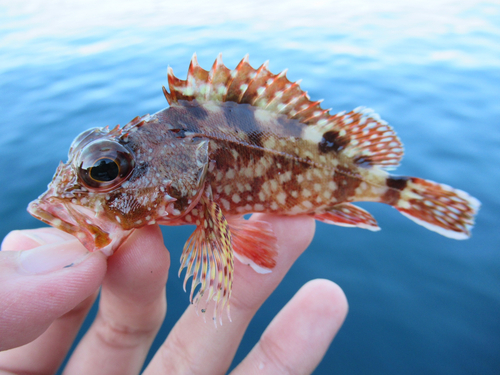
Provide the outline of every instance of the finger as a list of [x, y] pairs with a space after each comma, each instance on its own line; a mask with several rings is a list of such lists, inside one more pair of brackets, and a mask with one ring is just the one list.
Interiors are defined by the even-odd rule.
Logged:
[[108, 271], [103, 284], [98, 314], [95, 321], [78, 346], [65, 369], [65, 373], [110, 374], [135, 374], [139, 373], [150, 346], [164, 318], [166, 311], [165, 287], [170, 263], [169, 255], [163, 243], [162, 236], [158, 226], [148, 226], [134, 232], [127, 241], [108, 261]]
[[76, 306], [76, 307], [55, 320], [47, 329], [44, 333], [28, 344], [9, 350], [0, 353], [0, 373], [3, 374], [2, 370], [8, 371], [13, 374], [54, 374], [60, 367], [76, 337], [86, 316], [93, 304], [98, 294], [98, 290]]
[[[7, 369], [16, 373], [32, 372], [36, 373], [42, 369], [48, 372], [56, 371], [78, 330], [84, 312], [73, 314], [69, 313], [96, 291], [104, 277], [107, 262], [101, 253], [90, 253], [75, 239], [68, 241], [65, 235], [59, 235], [57, 230], [28, 231], [27, 238], [24, 231], [16, 231], [9, 234], [3, 242], [0, 254], [0, 282], [2, 286], [0, 290], [0, 350], [15, 348], [0, 353], [0, 369]], [[17, 251], [7, 251], [36, 246], [37, 243], [46, 243], [31, 250]], [[68, 318], [58, 319], [66, 314]]]
[[[144, 374], [173, 373], [225, 373], [230, 365], [237, 348], [250, 321], [257, 310], [277, 286], [293, 263], [309, 244], [314, 234], [314, 220], [309, 217], [281, 217], [269, 215], [253, 215], [252, 220], [266, 221], [271, 225], [278, 240], [278, 252], [277, 265], [270, 274], [257, 274], [252, 268], [235, 261], [235, 267], [233, 289], [230, 302], [232, 322], [227, 322], [215, 329], [213, 322], [206, 323], [196, 312], [196, 306], [191, 305], [177, 323], [160, 349], [156, 354]], [[294, 236], [289, 235], [294, 232]]]
[[3, 240], [1, 246], [1, 251], [14, 251], [27, 250], [47, 244], [53, 244], [66, 241], [75, 240], [75, 237], [60, 230], [50, 227], [42, 227], [44, 228], [11, 231]]
[[346, 316], [348, 307], [346, 298], [342, 290], [333, 282], [325, 280], [313, 280], [303, 286], [273, 320], [263, 334], [260, 340], [250, 353], [232, 373], [234, 375], [256, 373], [263, 375], [270, 374], [311, 374], [320, 362], [334, 337], [341, 326]]

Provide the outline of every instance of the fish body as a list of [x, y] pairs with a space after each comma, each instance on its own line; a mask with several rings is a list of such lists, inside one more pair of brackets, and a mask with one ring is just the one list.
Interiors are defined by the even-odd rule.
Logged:
[[243, 220], [242, 215], [254, 212], [264, 212], [285, 215], [309, 215], [325, 223], [380, 230], [372, 215], [350, 202], [370, 201], [388, 204], [419, 224], [448, 237], [460, 239], [468, 238], [480, 203], [465, 192], [420, 178], [390, 175], [388, 170], [397, 166], [403, 155], [403, 147], [393, 129], [370, 109], [360, 108], [332, 115], [300, 89], [298, 82], [289, 82], [285, 73], [272, 74], [265, 63], [257, 69], [251, 68], [246, 56], [233, 71], [225, 67], [219, 55], [210, 71], [203, 70], [193, 56], [186, 81], [177, 79], [169, 68], [168, 76], [170, 92], [163, 89], [170, 106], [156, 114], [137, 117], [123, 127], [91, 129], [77, 136], [70, 148], [68, 162], [60, 164], [47, 192], [29, 205], [29, 212], [46, 223], [73, 234], [91, 251], [101, 250], [110, 256], [134, 229], [154, 223], [173, 225], [193, 224], [197, 227], [186, 243], [181, 260], [181, 269], [186, 268], [185, 285], [191, 276], [191, 301], [197, 284], [201, 284], [199, 295], [216, 301], [215, 314], [228, 304], [231, 291], [234, 256], [259, 272], [268, 272], [275, 266], [276, 244], [274, 235], [264, 222]]

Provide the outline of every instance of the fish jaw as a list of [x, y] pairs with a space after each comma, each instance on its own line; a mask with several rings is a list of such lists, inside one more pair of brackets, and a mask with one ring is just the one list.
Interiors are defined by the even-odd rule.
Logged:
[[100, 218], [92, 211], [63, 200], [52, 196], [50, 190], [28, 205], [28, 212], [33, 216], [51, 226], [66, 232], [74, 236], [91, 252], [100, 251], [107, 256], [111, 256], [128, 237], [132, 233], [134, 229], [125, 230], [118, 225], [110, 221], [106, 218]]

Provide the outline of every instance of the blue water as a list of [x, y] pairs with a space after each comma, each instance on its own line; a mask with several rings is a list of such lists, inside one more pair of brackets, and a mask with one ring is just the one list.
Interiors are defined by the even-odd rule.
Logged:
[[[237, 365], [255, 343], [271, 319], [304, 283], [314, 278], [328, 278], [338, 283], [346, 292], [350, 308], [348, 318], [315, 374], [500, 374], [500, 170], [500, 5], [494, 2], [448, 1], [352, 2], [258, 2], [241, 5], [219, 1], [163, 5], [158, 2], [74, 2], [71, 7], [45, 1], [28, 0], [14, 4], [0, 3], [0, 237], [15, 229], [41, 226], [24, 210], [29, 202], [43, 192], [60, 160], [65, 160], [72, 138], [89, 127], [124, 124], [136, 116], [155, 112], [167, 106], [160, 87], [167, 84], [166, 71], [169, 64], [178, 77], [185, 77], [190, 57], [196, 51], [200, 64], [208, 70], [218, 53], [222, 51], [225, 64], [232, 69], [247, 52], [254, 67], [270, 59], [270, 71], [277, 72], [287, 67], [290, 80], [303, 79], [301, 86], [314, 98], [325, 98], [324, 107], [339, 111], [363, 105], [371, 107], [394, 127], [405, 145], [405, 158], [397, 173], [436, 180], [464, 190], [478, 198], [483, 205], [470, 241], [449, 240], [414, 224], [389, 207], [375, 204], [363, 204], [378, 220], [383, 230], [375, 233], [320, 224], [313, 242], [255, 317], [233, 362]], [[189, 302], [173, 267], [168, 283], [169, 311], [159, 336], [164, 338]], [[166, 243], [175, 261], [192, 228], [177, 227], [164, 229]], [[154, 351], [163, 339], [156, 339]]]

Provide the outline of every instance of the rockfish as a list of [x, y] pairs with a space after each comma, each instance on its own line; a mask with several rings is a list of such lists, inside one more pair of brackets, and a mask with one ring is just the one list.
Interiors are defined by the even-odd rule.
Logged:
[[320, 106], [321, 101], [312, 101], [297, 83], [287, 80], [286, 71], [272, 75], [266, 62], [256, 70], [249, 65], [247, 55], [233, 71], [224, 66], [220, 54], [209, 72], [201, 68], [194, 54], [186, 80], [180, 80], [168, 69], [169, 92], [163, 87], [169, 107], [154, 114], [137, 117], [121, 128], [93, 128], [82, 133], [72, 142], [67, 163], [61, 162], [47, 191], [29, 205], [28, 210], [35, 217], [78, 238], [89, 251], [99, 250], [110, 256], [136, 228], [157, 223], [165, 225], [197, 225], [184, 247], [180, 269], [186, 268], [184, 287], [191, 276], [191, 303], [194, 289], [201, 284], [197, 298], [205, 295], [207, 302], [215, 299], [214, 318], [228, 304], [233, 280], [233, 257], [261, 272], [268, 272], [275, 266], [277, 250], [275, 236], [265, 222], [244, 220], [243, 215], [257, 211], [285, 215], [309, 215], [322, 222], [343, 226], [379, 230], [376, 220], [366, 211], [352, 204], [357, 201], [381, 202], [390, 205], [415, 222], [442, 235], [456, 239], [468, 239], [480, 202], [463, 191], [420, 178], [390, 175], [387, 171], [397, 166], [403, 155], [403, 147], [394, 130], [370, 109], [359, 107], [351, 111], [332, 114]]

